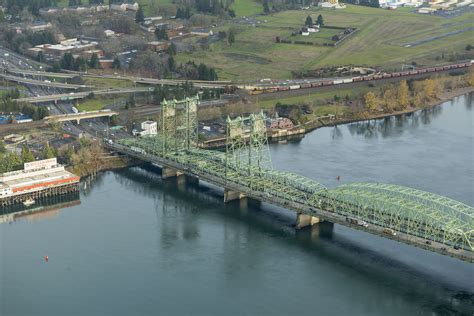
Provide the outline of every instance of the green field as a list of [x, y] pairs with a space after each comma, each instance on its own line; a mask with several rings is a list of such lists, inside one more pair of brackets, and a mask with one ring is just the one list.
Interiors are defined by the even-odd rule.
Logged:
[[[416, 46], [405, 47], [406, 44], [474, 26], [474, 13], [470, 12], [454, 18], [415, 14], [407, 10], [388, 10], [349, 5], [343, 10], [335, 10], [316, 8], [312, 10], [290, 10], [267, 16], [259, 16], [260, 24], [254, 25], [240, 25], [235, 44], [231, 46], [224, 42], [215, 42], [208, 49], [179, 54], [177, 59], [182, 62], [192, 60], [212, 65], [217, 68], [220, 78], [237, 80], [267, 78], [291, 78], [291, 71], [301, 71], [335, 65], [355, 65], [375, 67], [379, 66], [388, 69], [400, 69], [402, 64], [416, 62], [421, 65], [450, 62], [446, 59], [437, 60], [442, 56], [447, 56], [457, 53], [462, 54], [467, 44], [473, 44], [474, 30], [440, 39], [436, 39]], [[326, 25], [359, 28], [358, 32], [337, 47], [325, 47], [305, 45], [279, 44], [275, 42], [276, 35], [285, 38], [290, 37], [292, 30], [296, 30], [302, 26], [308, 13], [315, 19], [321, 13]]]
[[262, 13], [263, 9], [262, 4], [257, 2], [253, 0], [235, 0], [235, 1], [232, 7], [235, 11], [236, 15], [240, 17], [243, 16], [250, 16]]
[[104, 106], [108, 104], [102, 99], [90, 99], [80, 103], [77, 105], [77, 109], [82, 112], [85, 111], [95, 111], [103, 109]]
[[[338, 87], [337, 89], [313, 92], [308, 92], [308, 94], [296, 96], [273, 99], [258, 102], [262, 108], [271, 108], [278, 102], [285, 104], [306, 104], [311, 106], [315, 109], [320, 108], [322, 104], [325, 104], [333, 100], [335, 95], [339, 96], [341, 99], [348, 96], [352, 99], [357, 98], [362, 96], [369, 91], [374, 91], [374, 88], [367, 85], [351, 87]], [[256, 97], [253, 97], [254, 101], [256, 100]]]
[[84, 83], [84, 84], [93, 86], [98, 89], [113, 88], [122, 88], [133, 87], [134, 85], [131, 81], [125, 80], [116, 79], [100, 78], [92, 78], [88, 77], [83, 79]]
[[77, 109], [82, 112], [85, 111], [95, 111], [103, 109], [106, 106], [115, 103], [119, 103], [123, 101], [125, 99], [122, 97], [111, 98], [101, 97], [97, 97], [92, 99], [87, 99], [82, 101], [76, 105]]

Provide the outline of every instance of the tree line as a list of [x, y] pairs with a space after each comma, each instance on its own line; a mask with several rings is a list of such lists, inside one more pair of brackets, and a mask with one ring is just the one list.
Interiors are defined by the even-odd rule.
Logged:
[[[182, 84], [175, 86], [169, 86], [165, 85], [156, 87], [153, 92], [153, 98], [155, 103], [160, 103], [164, 100], [173, 100], [171, 99], [181, 100], [187, 97], [194, 96], [199, 93], [199, 90], [195, 88], [191, 82], [186, 82]], [[201, 93], [201, 100], [207, 100], [219, 98], [222, 93], [224, 93], [224, 89], [203, 89]]]
[[[20, 155], [15, 152], [11, 152], [7, 150], [4, 142], [0, 140], [0, 173], [3, 173], [22, 169], [24, 163], [31, 162], [36, 160], [34, 155], [26, 145], [23, 144]], [[56, 150], [47, 143], [45, 143], [42, 150], [39, 154], [38, 159], [46, 159], [53, 158], [57, 156]]]
[[[19, 103], [13, 99], [19, 98], [20, 94], [19, 89], [15, 89], [8, 92], [3, 95], [0, 101], [0, 112], [7, 113], [7, 114], [12, 113], [16, 114], [21, 113], [25, 114], [29, 116], [34, 120], [39, 120], [49, 115], [49, 110], [45, 107], [39, 107], [26, 103]], [[15, 117], [13, 115], [9, 117], [11, 121], [15, 121]]]
[[436, 79], [427, 79], [418, 81], [410, 80], [409, 81], [403, 80], [396, 85], [391, 83], [389, 86], [379, 93], [372, 91], [370, 91], [363, 96], [365, 106], [368, 111], [375, 111], [381, 108], [386, 112], [401, 111], [408, 109], [410, 106], [415, 107], [421, 107], [437, 99], [439, 94], [443, 89], [440, 81]]
[[25, 49], [29, 48], [33, 46], [44, 44], [56, 44], [57, 42], [55, 35], [51, 31], [33, 32], [28, 31], [20, 34], [13, 29], [7, 29], [4, 34], [3, 38], [11, 49], [17, 52], [21, 52]]
[[[96, 69], [100, 67], [99, 58], [97, 54], [95, 53], [92, 54], [89, 60], [81, 57], [74, 58], [73, 54], [68, 52], [64, 54], [59, 63], [60, 68], [69, 70], [80, 71], [86, 71], [87, 67]], [[114, 60], [113, 67], [120, 68], [120, 60]]]

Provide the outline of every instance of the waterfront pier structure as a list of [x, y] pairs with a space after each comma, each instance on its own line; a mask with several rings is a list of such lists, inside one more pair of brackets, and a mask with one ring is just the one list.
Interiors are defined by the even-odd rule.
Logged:
[[41, 198], [64, 194], [78, 191], [78, 184], [81, 178], [66, 170], [62, 165], [58, 164], [56, 158], [51, 158], [32, 162], [24, 163], [24, 169], [0, 174], [0, 205], [3, 207], [25, 202], [27, 200], [36, 200]]

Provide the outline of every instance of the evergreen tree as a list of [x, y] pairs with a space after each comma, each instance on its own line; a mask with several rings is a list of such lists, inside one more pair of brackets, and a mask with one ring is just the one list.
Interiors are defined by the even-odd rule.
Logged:
[[169, 56], [168, 61], [168, 66], [170, 71], [174, 71], [175, 69], [175, 61], [173, 57], [171, 56]]
[[143, 10], [141, 6], [140, 5], [136, 13], [135, 20], [137, 23], [141, 23], [145, 21], [145, 18]]
[[235, 33], [233, 29], [230, 29], [228, 33], [228, 42], [230, 45], [231, 47], [235, 42]]
[[21, 168], [21, 160], [19, 156], [15, 153], [11, 152], [10, 153], [6, 153], [4, 157], [0, 161], [0, 173], [18, 170]]
[[42, 51], [39, 51], [36, 57], [36, 60], [39, 62], [43, 62], [44, 60], [44, 56]]
[[73, 70], [74, 68], [74, 58], [72, 54], [68, 52], [67, 54], [66, 52], [60, 62], [60, 67], [64, 69]]
[[114, 62], [113, 60], [112, 67], [115, 69], [119, 69], [121, 68], [121, 64], [119, 59], [117, 58], [119, 57], [115, 57]]
[[324, 20], [322, 15], [320, 15], [322, 14], [318, 15], [316, 25], [317, 23], [320, 27], [324, 26]]
[[77, 71], [85, 71], [87, 66], [87, 64], [86, 60], [80, 57], [79, 57], [74, 61], [74, 65], [73, 69]]
[[176, 55], [176, 46], [172, 43], [171, 42], [167, 49], [167, 51], [168, 55], [172, 56]]
[[267, 14], [270, 12], [269, 4], [268, 0], [264, 0], [263, 3], [263, 11], [266, 15]]
[[164, 28], [160, 27], [158, 28], [156, 28], [155, 33], [156, 38], [159, 40], [168, 40], [168, 36], [166, 30]]
[[313, 21], [310, 15], [308, 15], [306, 19], [305, 24], [307, 26], [311, 26], [313, 25]]
[[2, 141], [4, 140], [0, 140], [0, 154], [1, 154], [5, 153], [7, 149], [6, 150], [6, 146], [4, 142]]
[[97, 54], [95, 53], [93, 53], [90, 59], [89, 63], [89, 67], [96, 69], [99, 68], [99, 58]]
[[29, 149], [26, 145], [24, 145], [22, 146], [21, 155], [21, 159], [23, 163], [25, 163], [30, 162], [35, 160], [35, 159], [33, 155]]
[[55, 156], [54, 150], [49, 145], [49, 143], [46, 143], [43, 149], [42, 154], [42, 159], [47, 159], [54, 158]]

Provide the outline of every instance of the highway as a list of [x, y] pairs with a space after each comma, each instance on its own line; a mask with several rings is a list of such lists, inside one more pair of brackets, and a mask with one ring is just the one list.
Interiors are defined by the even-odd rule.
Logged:
[[107, 89], [88, 91], [82, 92], [68, 93], [64, 93], [44, 95], [35, 96], [23, 98], [15, 99], [19, 102], [38, 103], [48, 102], [63, 101], [68, 101], [86, 98], [91, 95], [92, 92], [95, 95], [109, 95], [120, 94], [139, 93], [152, 92], [151, 87], [145, 87], [143, 88], [123, 88]]
[[24, 84], [40, 86], [53, 87], [67, 89], [73, 89], [75, 90], [83, 88], [93, 88], [93, 86], [62, 83], [46, 81], [37, 80], [19, 77], [17, 76], [9, 75], [2, 73], [0, 73], [0, 77], [2, 77], [6, 80], [10, 81]]
[[148, 78], [142, 78], [131, 76], [110, 75], [104, 74], [94, 74], [78, 72], [59, 73], [35, 71], [24, 71], [17, 69], [8, 69], [7, 71], [10, 73], [20, 75], [27, 75], [40, 77], [63, 78], [71, 79], [76, 77], [109, 79], [130, 81], [136, 83], [159, 85], [177, 85], [182, 84], [186, 82], [191, 82], [195, 86], [201, 88], [223, 88], [229, 85], [233, 85], [231, 81], [215, 81], [193, 80], [162, 79]]
[[119, 113], [115, 111], [113, 111], [109, 109], [105, 109], [105, 110], [94, 111], [74, 113], [61, 114], [48, 116], [43, 119], [46, 121], [51, 121], [55, 120], [59, 122], [73, 121], [77, 121], [79, 123], [80, 120], [93, 118], [106, 117], [110, 117], [114, 115], [118, 115]]
[[[68, 94], [60, 87], [48, 85], [36, 85], [23, 83], [27, 89], [28, 97], [22, 98], [27, 100], [30, 98], [34, 99], [39, 98], [43, 100], [38, 106], [43, 106], [48, 108], [50, 115], [55, 115], [70, 114], [74, 113], [73, 108], [73, 104], [70, 102], [53, 103], [57, 98], [50, 98], [49, 95], [54, 95], [71, 96], [75, 94], [74, 92]], [[36, 62], [28, 59], [10, 51], [0, 47], [0, 68], [6, 68], [17, 73], [26, 75], [31, 72], [37, 74], [45, 74], [39, 69], [46, 69], [47, 65]], [[78, 125], [68, 121], [63, 123], [63, 129], [66, 133], [79, 136], [86, 132], [96, 136], [100, 133], [106, 135], [107, 125], [100, 119], [89, 119]], [[34, 125], [44, 125], [44, 121], [31, 122]], [[10, 130], [11, 124], [6, 127]], [[91, 92], [85, 92], [87, 96]], [[73, 100], [72, 97], [67, 100]], [[16, 127], [22, 127], [20, 124]], [[109, 91], [113, 93], [114, 91]]]

